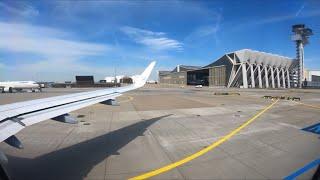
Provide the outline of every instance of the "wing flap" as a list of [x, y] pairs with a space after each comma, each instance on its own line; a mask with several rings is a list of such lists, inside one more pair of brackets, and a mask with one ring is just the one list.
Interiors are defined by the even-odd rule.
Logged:
[[0, 142], [4, 141], [5, 140], [11, 136], [14, 135], [24, 128], [24, 126], [16, 122], [12, 121], [6, 121], [0, 124]]

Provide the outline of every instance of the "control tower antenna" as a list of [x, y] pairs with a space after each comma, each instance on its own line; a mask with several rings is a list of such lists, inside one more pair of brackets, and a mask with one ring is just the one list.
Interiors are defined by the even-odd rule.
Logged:
[[304, 46], [309, 43], [308, 39], [313, 33], [311, 29], [310, 28], [306, 28], [304, 24], [297, 24], [292, 26], [292, 32], [294, 33], [292, 36], [292, 40], [296, 42], [296, 59], [298, 62], [298, 87], [300, 88], [302, 87], [302, 83], [304, 79]]

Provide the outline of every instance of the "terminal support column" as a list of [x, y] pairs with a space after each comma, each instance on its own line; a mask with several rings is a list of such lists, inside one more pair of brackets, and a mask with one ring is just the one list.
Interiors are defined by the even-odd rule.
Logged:
[[252, 64], [248, 65], [250, 66], [251, 76], [251, 88], [255, 88], [255, 79], [254, 75], [253, 66]]
[[274, 71], [273, 67], [270, 67], [271, 71], [271, 78], [272, 88], [275, 88], [274, 73]]
[[248, 88], [247, 74], [246, 63], [242, 63], [242, 70], [243, 84], [243, 88]]
[[290, 70], [286, 69], [287, 79], [287, 85], [289, 89], [290, 87], [290, 78], [289, 71]]
[[267, 66], [264, 66], [265, 76], [266, 89], [267, 88], [269, 88], [269, 84], [268, 75], [268, 71]]
[[261, 71], [261, 67], [262, 66], [258, 65], [258, 78], [259, 84], [259, 88], [262, 88], [262, 82]]
[[283, 88], [286, 88], [285, 75], [284, 69], [282, 67], [281, 70], [282, 76]]
[[281, 88], [280, 83], [279, 69], [277, 68], [276, 67], [277, 77], [277, 88]]

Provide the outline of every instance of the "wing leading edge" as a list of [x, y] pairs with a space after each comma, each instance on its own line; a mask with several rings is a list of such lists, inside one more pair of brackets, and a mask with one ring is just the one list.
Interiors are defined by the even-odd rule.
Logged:
[[112, 99], [122, 95], [122, 93], [142, 87], [146, 82], [150, 75], [154, 67], [156, 62], [154, 60], [145, 70], [142, 74], [138, 75], [132, 77], [134, 82], [133, 84], [128, 86], [116, 88], [111, 88], [100, 90], [78, 93], [67, 95], [53, 97], [27, 101], [5, 105], [0, 106], [0, 142], [4, 141], [11, 137], [17, 133], [24, 128], [31, 125], [45, 120], [50, 119], [64, 115], [72, 111], [86, 107], [94, 104]]

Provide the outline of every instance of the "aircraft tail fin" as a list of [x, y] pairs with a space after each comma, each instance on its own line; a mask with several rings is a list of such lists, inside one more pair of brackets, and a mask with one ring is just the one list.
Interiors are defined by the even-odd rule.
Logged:
[[142, 74], [134, 76], [132, 78], [134, 82], [134, 85], [138, 87], [142, 87], [145, 84], [149, 77], [152, 71], [153, 70], [156, 63], [156, 61], [153, 61], [153, 63], [152, 61], [144, 71]]

